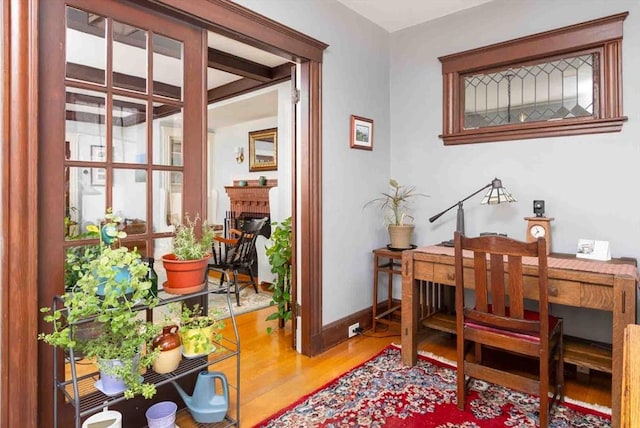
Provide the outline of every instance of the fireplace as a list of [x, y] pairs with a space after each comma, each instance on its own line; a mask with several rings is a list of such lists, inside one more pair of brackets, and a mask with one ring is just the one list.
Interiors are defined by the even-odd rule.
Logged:
[[[229, 233], [230, 229], [236, 229], [241, 230], [244, 222], [251, 219], [267, 217], [268, 221], [259, 233], [268, 239], [271, 233], [269, 195], [269, 190], [273, 187], [277, 187], [277, 180], [273, 179], [269, 179], [265, 185], [259, 185], [257, 180], [248, 180], [246, 186], [239, 186], [237, 180], [233, 186], [225, 186], [226, 193], [228, 194], [230, 201], [230, 210], [226, 213], [224, 225], [224, 233], [226, 238], [233, 238]], [[252, 267], [253, 274], [257, 277], [258, 269], [258, 264], [256, 260]]]

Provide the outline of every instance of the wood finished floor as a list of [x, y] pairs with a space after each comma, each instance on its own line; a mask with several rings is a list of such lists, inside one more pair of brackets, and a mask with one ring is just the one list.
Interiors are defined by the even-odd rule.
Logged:
[[[291, 333], [290, 328], [267, 335], [266, 328], [270, 326], [276, 328], [277, 323], [263, 320], [274, 310], [268, 308], [238, 316], [237, 320], [241, 343], [240, 364], [241, 368], [240, 403], [241, 427], [251, 427], [302, 396], [308, 394], [357, 365], [367, 360], [389, 344], [400, 342], [399, 329], [374, 332], [367, 331], [336, 346], [317, 356], [311, 358], [297, 354], [291, 347]], [[589, 403], [611, 406], [611, 376], [597, 372], [576, 375], [575, 370], [567, 376], [565, 387], [566, 396]], [[432, 330], [418, 348], [455, 361], [455, 337]], [[225, 372], [231, 383], [235, 383], [235, 367], [232, 360], [216, 365], [211, 369]], [[184, 410], [178, 416], [176, 423], [182, 428], [198, 427]], [[573, 366], [567, 366], [570, 373]]]

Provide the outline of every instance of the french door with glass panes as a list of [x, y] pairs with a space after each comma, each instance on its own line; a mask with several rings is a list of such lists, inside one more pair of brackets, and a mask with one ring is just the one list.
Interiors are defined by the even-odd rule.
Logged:
[[[170, 251], [172, 227], [186, 212], [206, 218], [203, 163], [206, 158], [205, 104], [205, 55], [206, 41], [200, 29], [164, 16], [153, 14], [128, 2], [111, 0], [48, 0], [40, 2], [42, 28], [49, 36], [41, 38], [41, 57], [40, 103], [44, 105], [40, 117], [42, 167], [40, 171], [42, 241], [39, 277], [48, 279], [40, 283], [39, 306], [50, 306], [52, 297], [73, 285], [73, 272], [65, 266], [65, 255], [71, 252], [82, 252], [99, 241], [87, 233], [87, 226], [100, 222], [108, 208], [124, 218], [125, 246], [136, 247], [143, 257], [159, 257]], [[50, 403], [52, 388], [42, 387], [40, 403]], [[41, 372], [46, 372], [48, 361], [46, 356], [41, 359]], [[161, 263], [155, 265], [161, 282], [164, 274]]]

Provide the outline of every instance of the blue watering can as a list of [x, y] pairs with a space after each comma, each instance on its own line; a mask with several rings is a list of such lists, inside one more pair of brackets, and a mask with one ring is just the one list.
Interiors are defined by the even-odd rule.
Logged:
[[[224, 419], [228, 409], [229, 401], [228, 386], [227, 379], [224, 373], [218, 372], [201, 371], [198, 376], [194, 390], [193, 395], [189, 396], [174, 380], [172, 382], [188, 408], [194, 420], [199, 423], [210, 423], [219, 422]], [[221, 386], [222, 394], [216, 394], [216, 378]]]

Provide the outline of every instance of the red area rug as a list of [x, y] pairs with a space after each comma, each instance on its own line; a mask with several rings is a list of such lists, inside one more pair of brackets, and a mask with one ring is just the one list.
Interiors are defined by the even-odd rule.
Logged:
[[[484, 427], [536, 427], [538, 419], [538, 401], [535, 397], [481, 381], [472, 381], [465, 411], [458, 410], [456, 403], [456, 368], [420, 355], [416, 367], [406, 367], [401, 364], [400, 349], [391, 345], [374, 357], [260, 423], [257, 427], [444, 427], [448, 428], [459, 427], [467, 428]], [[550, 427], [607, 427], [611, 425], [610, 416], [581, 406], [565, 403], [552, 409]]]

